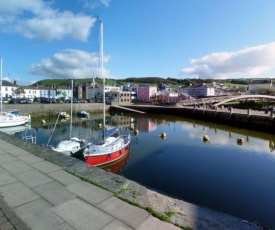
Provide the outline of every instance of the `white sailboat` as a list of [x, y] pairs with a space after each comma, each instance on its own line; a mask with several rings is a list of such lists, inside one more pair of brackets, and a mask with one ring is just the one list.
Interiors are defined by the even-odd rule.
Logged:
[[83, 160], [87, 163], [94, 166], [100, 166], [110, 164], [118, 161], [122, 159], [130, 150], [130, 138], [131, 140], [130, 134], [127, 135], [121, 134], [118, 128], [109, 129], [109, 131], [106, 126], [105, 115], [105, 78], [103, 75], [103, 23], [104, 22], [100, 21], [100, 65], [101, 63], [100, 70], [100, 74], [103, 81], [103, 135], [102, 140], [96, 141], [88, 145], [83, 151], [79, 151], [74, 154]]
[[[71, 99], [71, 112], [70, 119], [71, 117], [70, 126], [70, 136], [69, 138], [65, 140], [61, 140], [56, 146], [50, 146], [50, 148], [57, 152], [63, 153], [65, 155], [70, 156], [74, 154], [76, 152], [85, 148], [87, 145], [88, 144], [86, 140], [85, 139], [81, 139], [77, 137], [72, 137], [72, 109], [73, 111], [72, 107], [73, 103]], [[71, 87], [73, 93], [73, 79], [72, 81], [72, 85]], [[58, 116], [57, 120], [58, 122], [58, 118], [59, 118]], [[73, 97], [73, 94], [72, 95]], [[60, 113], [59, 114], [60, 116]]]
[[0, 107], [1, 105], [0, 112], [0, 128], [17, 126], [25, 124], [30, 122], [30, 116], [31, 115], [27, 116], [18, 115], [18, 111], [17, 110], [7, 111], [3, 111], [3, 102], [2, 104], [3, 99], [2, 88], [3, 90], [2, 83], [2, 57], [0, 60], [0, 64], [1, 86], [0, 84], [1, 93], [0, 98], [1, 96], [1, 100]]

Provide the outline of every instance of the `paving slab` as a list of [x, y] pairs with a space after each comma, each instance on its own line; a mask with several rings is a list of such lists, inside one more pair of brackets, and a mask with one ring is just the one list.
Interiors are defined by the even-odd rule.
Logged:
[[0, 174], [2, 172], [6, 172], [6, 170], [0, 166]]
[[30, 154], [30, 153], [20, 148], [13, 146], [13, 148], [7, 149], [6, 152], [14, 156], [18, 156]]
[[100, 203], [97, 207], [121, 221], [135, 229], [141, 225], [149, 215], [150, 214], [146, 211], [140, 208], [131, 205], [115, 197], [112, 197]]
[[18, 159], [17, 158], [12, 156], [8, 154], [0, 154], [0, 165], [3, 165], [1, 164], [14, 161], [18, 161]]
[[2, 186], [10, 184], [17, 182], [18, 182], [18, 179], [13, 176], [9, 173], [5, 172], [1, 172], [0, 175], [0, 186]]
[[63, 168], [61, 167], [56, 165], [50, 162], [46, 161], [42, 161], [38, 162], [32, 163], [30, 165], [34, 168], [35, 168], [40, 171], [44, 173], [49, 173], [60, 170]]
[[39, 199], [37, 200], [36, 200], [16, 208], [14, 210], [17, 216], [22, 219], [22, 221], [26, 223], [27, 227], [28, 227], [33, 230], [39, 229], [40, 230], [59, 229], [65, 221], [63, 220], [53, 212], [52, 211], [52, 206], [44, 200], [43, 199]]
[[61, 225], [58, 230], [76, 230], [76, 229], [69, 225], [70, 224], [65, 223]]
[[67, 186], [71, 185], [80, 181], [81, 181], [81, 179], [63, 170], [58, 170], [60, 171], [55, 171], [48, 174], [51, 177], [61, 183]]
[[18, 156], [18, 160], [19, 159], [24, 162], [29, 164], [32, 163], [44, 161], [45, 160], [32, 154], [28, 153], [29, 154], [23, 154], [25, 155]]
[[3, 164], [2, 163], [2, 167], [9, 172], [9, 173], [14, 174], [20, 173], [32, 170], [34, 169], [27, 164], [23, 162], [19, 161], [12, 161], [14, 162], [10, 162]]
[[113, 220], [113, 221], [103, 228], [101, 229], [104, 230], [112, 230], [116, 229], [123, 230], [130, 230], [134, 229], [129, 226], [125, 224], [118, 220]]
[[40, 198], [40, 196], [38, 195], [33, 191], [21, 182], [16, 182], [18, 183], [15, 183], [3, 186], [0, 187], [0, 192], [2, 193], [3, 199], [7, 204], [9, 207], [13, 208], [30, 202], [36, 200]]
[[58, 215], [70, 225], [75, 228], [81, 230], [99, 230], [106, 226], [112, 221], [115, 219], [111, 216], [93, 206], [88, 204], [82, 200], [78, 199], [74, 199], [65, 203], [54, 208], [53, 209], [54, 212]]
[[4, 150], [0, 149], [0, 156], [1, 154], [5, 154], [8, 153]]
[[44, 174], [37, 170], [33, 170], [25, 172], [19, 174], [15, 174], [14, 176], [23, 183], [29, 187], [34, 187], [51, 182], [53, 179]]
[[15, 148], [15, 146], [5, 141], [1, 140], [0, 141], [1, 150], [2, 148], [4, 150], [11, 149]]
[[32, 189], [36, 192], [42, 197], [46, 200], [52, 205], [54, 206], [58, 206], [59, 205], [75, 198], [76, 196], [68, 190], [65, 186], [58, 182], [54, 181], [52, 181], [52, 182], [35, 187]]
[[68, 190], [70, 191], [82, 199], [92, 204], [97, 204], [108, 198], [112, 197], [113, 195], [112, 193], [100, 188], [96, 186], [86, 182], [81, 181], [68, 186]]
[[169, 230], [179, 230], [179, 228], [174, 225], [173, 225], [169, 223], [164, 222], [152, 216], [150, 216], [136, 229], [139, 230]]

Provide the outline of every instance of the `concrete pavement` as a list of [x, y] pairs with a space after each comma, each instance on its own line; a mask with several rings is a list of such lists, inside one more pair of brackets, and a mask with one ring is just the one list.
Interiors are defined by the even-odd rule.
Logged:
[[131, 205], [117, 198], [110, 192], [84, 181], [77, 177], [63, 170], [61, 167], [34, 155], [5, 141], [0, 140], [0, 190], [1, 200], [0, 204], [1, 208], [0, 215], [0, 229], [61, 229], [67, 230], [74, 229], [86, 230], [131, 229], [147, 230], [150, 229], [178, 229], [176, 226], [162, 221], [152, 216], [145, 210]]

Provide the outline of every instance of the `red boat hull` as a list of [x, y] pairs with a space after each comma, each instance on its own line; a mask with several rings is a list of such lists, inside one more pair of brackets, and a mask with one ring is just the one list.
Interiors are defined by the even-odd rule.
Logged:
[[130, 150], [128, 150], [124, 155], [123, 157], [118, 160], [114, 162], [112, 162], [108, 164], [106, 164], [99, 166], [98, 167], [107, 171], [109, 171], [115, 174], [119, 173], [121, 169], [125, 166], [127, 161], [129, 158], [130, 154]]
[[125, 146], [121, 149], [113, 152], [101, 155], [94, 155], [86, 156], [84, 157], [84, 161], [88, 164], [95, 166], [99, 166], [111, 163], [117, 161], [118, 161], [126, 155], [130, 149], [130, 142], [129, 144]]

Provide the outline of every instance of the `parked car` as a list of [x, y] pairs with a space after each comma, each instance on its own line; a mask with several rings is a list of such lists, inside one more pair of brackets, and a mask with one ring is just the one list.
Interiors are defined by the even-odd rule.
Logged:
[[27, 103], [27, 99], [25, 98], [20, 98], [18, 101], [18, 103], [22, 104], [26, 104]]
[[2, 98], [2, 102], [0, 102], [6, 104], [9, 103], [9, 98]]
[[26, 101], [28, 104], [32, 104], [33, 103], [33, 99], [27, 98]]
[[79, 99], [75, 98], [73, 98], [73, 103], [79, 103], [80, 102]]

